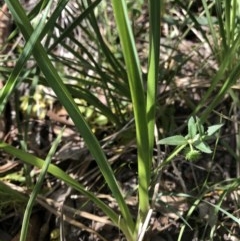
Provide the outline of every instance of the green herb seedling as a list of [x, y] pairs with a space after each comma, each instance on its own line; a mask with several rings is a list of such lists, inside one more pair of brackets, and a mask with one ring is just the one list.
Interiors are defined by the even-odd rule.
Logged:
[[207, 143], [206, 141], [212, 138], [215, 133], [223, 126], [223, 124], [219, 124], [213, 125], [208, 127], [206, 131], [204, 131], [204, 126], [200, 123], [200, 119], [197, 117], [190, 117], [189, 121], [188, 122], [188, 133], [185, 137], [181, 135], [177, 135], [165, 138], [159, 141], [158, 144], [163, 145], [170, 145], [177, 146], [177, 147], [171, 155], [166, 159], [164, 163], [168, 162], [169, 161], [180, 152], [180, 151], [185, 150], [185, 158], [190, 161], [192, 161], [197, 160], [200, 156], [201, 153], [205, 153], [209, 154], [213, 152], [212, 151], [210, 147]]

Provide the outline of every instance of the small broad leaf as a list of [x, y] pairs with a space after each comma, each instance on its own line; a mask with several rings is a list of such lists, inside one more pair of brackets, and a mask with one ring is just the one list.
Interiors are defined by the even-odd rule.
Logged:
[[197, 126], [195, 122], [194, 117], [190, 117], [190, 118], [188, 122], [188, 138], [189, 136], [192, 140], [194, 138], [197, 133]]
[[209, 154], [213, 152], [211, 150], [209, 146], [209, 145], [204, 142], [200, 141], [201, 142], [197, 142], [193, 144], [194, 147], [204, 153], [205, 153]]
[[223, 125], [224, 124], [215, 124], [217, 125], [213, 125], [209, 127], [208, 126], [207, 132], [207, 136], [211, 136], [217, 132]]
[[188, 143], [189, 142], [185, 139], [186, 138], [180, 135], [175, 135], [177, 136], [173, 136], [165, 138], [159, 141], [158, 144], [165, 145], [176, 145], [176, 146], [180, 145], [184, 145]]

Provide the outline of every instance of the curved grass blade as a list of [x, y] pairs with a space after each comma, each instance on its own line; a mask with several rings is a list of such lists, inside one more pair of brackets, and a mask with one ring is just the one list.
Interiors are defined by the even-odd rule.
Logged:
[[[107, 160], [105, 155], [102, 150], [98, 141], [94, 135], [80, 112], [78, 107], [58, 74], [56, 70], [49, 59], [46, 52], [38, 40], [36, 43], [32, 51], [34, 57], [37, 63], [43, 74], [44, 74], [49, 85], [53, 90], [61, 102], [68, 112], [71, 118], [84, 139], [91, 153], [95, 159], [104, 177], [104, 178], [117, 201], [118, 204], [121, 211], [122, 216], [128, 225], [129, 233], [133, 233], [134, 225], [133, 220], [128, 207], [124, 199], [119, 186], [117, 182], [113, 172]], [[18, 1], [12, 0], [6, 0], [6, 2], [15, 19], [16, 23], [24, 36], [27, 41], [30, 37], [33, 31], [32, 27], [24, 11]]]
[[65, 38], [69, 37], [74, 29], [85, 19], [102, 0], [97, 0], [89, 6], [81, 15], [72, 22], [70, 26], [67, 27], [58, 39], [53, 43], [49, 49], [49, 51], [53, 50], [58, 44], [62, 44], [61, 43]]
[[52, 146], [44, 162], [43, 166], [36, 184], [31, 194], [25, 210], [24, 217], [23, 219], [20, 237], [20, 241], [25, 241], [27, 237], [29, 222], [32, 211], [36, 198], [40, 191], [46, 174], [47, 174], [48, 168], [51, 162], [51, 160], [54, 155], [61, 140], [63, 131], [65, 129], [62, 129], [62, 130], [55, 140], [52, 144]]

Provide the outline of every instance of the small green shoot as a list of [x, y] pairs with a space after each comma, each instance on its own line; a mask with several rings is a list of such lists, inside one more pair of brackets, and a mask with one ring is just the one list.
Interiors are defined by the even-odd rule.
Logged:
[[[163, 145], [170, 145], [177, 146], [177, 149], [173, 152], [174, 155], [170, 155], [171, 158], [177, 155], [181, 150], [185, 150], [185, 158], [190, 161], [192, 161], [197, 160], [200, 156], [201, 153], [205, 153], [209, 154], [213, 152], [212, 151], [210, 147], [207, 143], [206, 141], [212, 138], [215, 133], [223, 126], [223, 124], [219, 124], [213, 125], [208, 127], [206, 131], [204, 131], [204, 127], [201, 123], [199, 118], [197, 117], [190, 117], [189, 121], [188, 122], [188, 133], [185, 137], [181, 135], [177, 135], [165, 138], [159, 141], [158, 144]], [[170, 161], [169, 158], [166, 160]]]

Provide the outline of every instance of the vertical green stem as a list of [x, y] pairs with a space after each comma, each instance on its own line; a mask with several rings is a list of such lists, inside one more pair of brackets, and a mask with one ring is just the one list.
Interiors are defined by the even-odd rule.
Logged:
[[148, 193], [150, 172], [149, 163], [150, 163], [149, 156], [149, 152], [148, 133], [147, 128], [146, 105], [146, 100], [144, 91], [143, 87], [142, 76], [140, 65], [132, 30], [131, 28], [127, 10], [126, 1], [124, 0], [112, 0], [112, 4], [113, 8], [122, 48], [126, 67], [133, 106], [135, 120], [136, 134], [138, 154], [138, 160], [139, 198], [139, 213], [140, 219], [137, 220], [143, 221], [143, 220], [147, 214], [149, 207], [149, 198]]
[[[149, 34], [150, 44], [149, 59], [149, 63], [147, 83], [147, 105], [146, 109], [147, 113], [148, 128], [149, 150], [149, 171], [151, 167], [152, 154], [153, 156], [154, 136], [155, 115], [156, 95], [157, 85], [159, 69], [159, 58], [160, 36], [160, 29], [161, 11], [164, 0], [157, 1], [153, 0], [149, 0], [150, 22], [150, 30]], [[150, 180], [150, 177], [147, 179]]]

